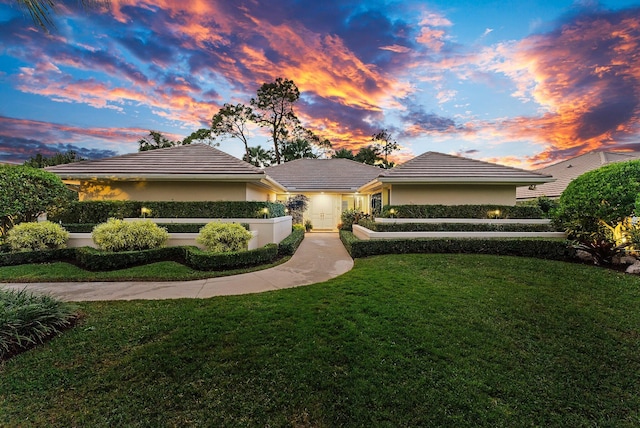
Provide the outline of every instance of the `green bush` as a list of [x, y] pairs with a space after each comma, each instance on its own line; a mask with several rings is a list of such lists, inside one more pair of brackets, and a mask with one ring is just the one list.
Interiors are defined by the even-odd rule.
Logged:
[[278, 246], [278, 255], [283, 256], [288, 256], [293, 255], [301, 243], [304, 239], [305, 235], [305, 231], [304, 226], [300, 225], [295, 225], [301, 227], [296, 227], [294, 226], [291, 234], [280, 242]]
[[164, 201], [83, 201], [70, 204], [66, 209], [48, 218], [53, 221], [65, 223], [99, 223], [104, 222], [111, 218], [140, 218], [143, 206], [151, 211], [147, 217], [160, 218], [264, 218], [264, 208], [268, 211], [267, 218], [281, 217], [285, 215], [285, 208], [282, 203], [274, 202], [246, 201], [200, 201], [186, 202]]
[[0, 289], [0, 361], [6, 359], [19, 352], [41, 343], [71, 326], [76, 318], [76, 307], [47, 295], [30, 293], [25, 290], [17, 291], [4, 289]]
[[120, 269], [163, 261], [176, 261], [182, 263], [184, 262], [184, 257], [185, 247], [166, 247], [132, 251], [107, 252], [89, 247], [76, 248], [75, 257], [77, 264], [85, 269], [93, 271], [104, 271]]
[[195, 247], [186, 247], [185, 256], [185, 260], [186, 264], [194, 269], [207, 271], [216, 270], [226, 270], [252, 266], [269, 263], [275, 260], [278, 256], [278, 245], [274, 244], [268, 244], [265, 246], [257, 249], [245, 251], [218, 253], [214, 253], [201, 250]]
[[10, 266], [35, 263], [47, 263], [57, 261], [71, 261], [75, 260], [76, 248], [66, 248], [64, 249], [45, 250], [10, 253], [3, 254], [0, 258], [0, 266]]
[[151, 249], [161, 247], [167, 242], [169, 235], [167, 231], [149, 220], [143, 220], [128, 222], [116, 219], [110, 219], [106, 223], [100, 224], [93, 229], [92, 236], [94, 242], [101, 250], [114, 252]]
[[[544, 214], [538, 206], [527, 206], [519, 205], [513, 206], [491, 205], [395, 205], [384, 207], [380, 216], [387, 218], [395, 217], [396, 218], [476, 218], [480, 219], [493, 218], [513, 218], [532, 219], [545, 218]], [[395, 211], [393, 215], [390, 212], [391, 208]]]
[[202, 228], [199, 235], [196, 239], [197, 242], [205, 247], [209, 251], [219, 253], [225, 252], [246, 250], [252, 234], [239, 224], [231, 223], [227, 223], [211, 222]]
[[350, 231], [340, 231], [340, 237], [345, 247], [352, 257], [356, 258], [386, 254], [429, 253], [460, 253], [504, 255], [530, 257], [557, 260], [574, 260], [576, 251], [564, 240], [536, 239], [465, 239], [460, 238], [424, 239], [396, 239], [374, 240], [361, 240], [355, 237]]
[[363, 220], [358, 223], [368, 229], [379, 232], [405, 232], [458, 231], [481, 232], [491, 232], [495, 231], [504, 232], [550, 232], [555, 230], [551, 224], [494, 224], [456, 223], [379, 223], [369, 220]]
[[370, 215], [358, 210], [353, 209], [349, 209], [341, 212], [341, 225], [342, 223], [341, 229], [351, 231], [353, 224], [358, 224], [362, 221], [370, 219]]
[[47, 221], [37, 223], [35, 222], [27, 222], [16, 225], [8, 232], [7, 241], [13, 251], [28, 251], [65, 248], [69, 238], [69, 233], [63, 227], [58, 224]]

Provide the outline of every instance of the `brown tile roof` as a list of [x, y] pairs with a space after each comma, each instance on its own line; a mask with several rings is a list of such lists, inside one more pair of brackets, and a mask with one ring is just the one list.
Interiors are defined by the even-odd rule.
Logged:
[[474, 183], [510, 183], [514, 184], [535, 183], [541, 183], [551, 180], [550, 176], [520, 169], [457, 156], [434, 152], [427, 152], [385, 172], [378, 179], [383, 182], [441, 183], [463, 182]]
[[542, 196], [553, 198], [559, 197], [572, 180], [585, 173], [611, 163], [640, 159], [640, 152], [616, 152], [592, 151], [585, 154], [536, 170], [536, 172], [552, 175], [557, 181], [531, 186], [519, 187], [515, 190], [517, 199], [530, 199]]
[[84, 161], [44, 168], [64, 178], [152, 176], [156, 175], [165, 176], [181, 175], [179, 176], [254, 175], [258, 178], [264, 177], [264, 171], [231, 155], [204, 144], [190, 144], [192, 145], [179, 146], [129, 154], [96, 160]]
[[269, 167], [264, 170], [267, 174], [290, 191], [323, 191], [352, 192], [376, 178], [383, 170], [379, 168], [346, 159], [336, 158], [338, 159], [300, 159]]

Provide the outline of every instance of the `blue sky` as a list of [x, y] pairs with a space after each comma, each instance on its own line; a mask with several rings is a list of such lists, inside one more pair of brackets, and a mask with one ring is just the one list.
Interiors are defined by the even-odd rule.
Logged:
[[[577, 2], [555, 1], [256, 1], [112, 1], [109, 9], [81, 10], [75, 1], [63, 2], [55, 19], [57, 29], [48, 34], [36, 28], [16, 5], [16, 0], [0, 0], [0, 141], [0, 162], [21, 162], [37, 153], [72, 150], [91, 158], [137, 151], [137, 141], [153, 129], [177, 140], [210, 123], [210, 119], [224, 103], [247, 103], [261, 84], [282, 77], [294, 80], [303, 95], [295, 110], [307, 128], [332, 141], [334, 148], [356, 149], [370, 143], [371, 135], [386, 127], [403, 148], [396, 158], [399, 162], [429, 150], [455, 154], [531, 169], [595, 149], [640, 150], [640, 3], [629, 1]], [[220, 148], [239, 157], [243, 151], [240, 141], [223, 140]], [[251, 143], [269, 145], [261, 129], [253, 129]]]

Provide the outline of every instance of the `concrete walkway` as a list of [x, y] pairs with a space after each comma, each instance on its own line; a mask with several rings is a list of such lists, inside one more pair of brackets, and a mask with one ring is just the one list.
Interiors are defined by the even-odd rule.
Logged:
[[161, 282], [92, 282], [38, 283], [0, 283], [0, 287], [16, 289], [20, 290], [26, 288], [31, 291], [46, 293], [68, 301], [130, 300], [141, 299], [146, 300], [184, 298], [207, 298], [215, 296], [245, 294], [262, 292], [307, 285], [328, 280], [349, 271], [353, 266], [353, 261], [342, 244], [337, 233], [311, 233], [306, 236], [296, 253], [289, 261], [273, 268], [239, 275], [189, 281]]

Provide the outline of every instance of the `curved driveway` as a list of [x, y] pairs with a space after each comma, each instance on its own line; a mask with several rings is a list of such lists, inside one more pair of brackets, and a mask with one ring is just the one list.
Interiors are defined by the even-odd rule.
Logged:
[[339, 239], [338, 233], [308, 233], [293, 257], [285, 263], [269, 269], [232, 276], [189, 281], [153, 282], [76, 282], [0, 284], [2, 287], [47, 293], [68, 301], [130, 300], [141, 299], [145, 300], [184, 298], [206, 298], [216, 296], [246, 294], [270, 291], [322, 282], [340, 275], [350, 270], [353, 266], [353, 262]]

